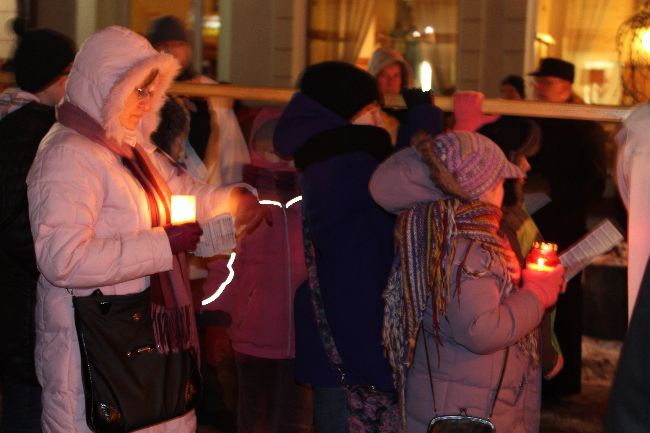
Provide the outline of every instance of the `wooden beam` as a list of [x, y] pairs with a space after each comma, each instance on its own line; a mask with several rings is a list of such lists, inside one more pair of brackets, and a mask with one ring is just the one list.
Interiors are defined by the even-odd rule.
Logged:
[[[483, 112], [488, 113], [532, 117], [560, 118], [609, 122], [621, 122], [629, 115], [633, 107], [556, 103], [551, 103], [536, 101], [519, 101], [500, 99], [485, 99], [483, 103]], [[287, 88], [249, 87], [227, 84], [207, 85], [183, 83], [176, 83], [170, 89], [169, 93], [190, 96], [218, 96], [243, 100], [267, 101], [277, 103], [286, 103], [296, 90]], [[453, 97], [435, 96], [434, 101], [444, 111], [453, 112]], [[405, 106], [400, 95], [387, 95], [385, 102], [387, 106], [399, 108]]]
[[[485, 99], [483, 103], [483, 112], [488, 113], [530, 117], [560, 118], [609, 122], [621, 122], [629, 115], [633, 107], [612, 106], [580, 104], [551, 103], [535, 101], [517, 101], [501, 99]], [[204, 97], [216, 96], [249, 101], [263, 101], [275, 103], [287, 103], [296, 90], [288, 88], [259, 87], [243, 86], [231, 84], [210, 84], [174, 83], [168, 93], [187, 96]], [[453, 97], [437, 96], [434, 99], [436, 104], [444, 111], [453, 112]], [[405, 106], [400, 95], [386, 95], [386, 106], [399, 108]], [[14, 81], [12, 74], [5, 72], [0, 72], [0, 83], [10, 84]]]

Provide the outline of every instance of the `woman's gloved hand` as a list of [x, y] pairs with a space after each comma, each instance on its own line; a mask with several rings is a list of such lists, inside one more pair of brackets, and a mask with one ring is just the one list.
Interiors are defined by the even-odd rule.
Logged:
[[522, 278], [523, 280], [522, 289], [530, 291], [538, 298], [544, 309], [548, 308], [555, 304], [559, 293], [563, 291], [565, 283], [564, 278], [565, 268], [561, 265], [557, 265], [550, 271], [541, 271], [528, 268], [522, 270]]
[[235, 220], [235, 227], [237, 235], [245, 235], [254, 231], [263, 220], [267, 225], [272, 226], [273, 222], [271, 211], [267, 207], [260, 204], [255, 196], [250, 191], [245, 188], [239, 187], [234, 187], [231, 192], [230, 197], [230, 208]]
[[417, 106], [424, 105], [433, 105], [433, 101], [432, 97], [433, 95], [431, 91], [424, 91], [418, 88], [404, 88], [401, 90], [401, 94], [405, 102], [408, 109], [411, 109]]
[[499, 119], [500, 115], [487, 115], [482, 113], [482, 105], [484, 98], [483, 93], [475, 91], [459, 91], [453, 94], [453, 99], [455, 123], [454, 130], [461, 131], [475, 131], [487, 123], [491, 123]]
[[163, 227], [168, 237], [172, 253], [175, 255], [182, 252], [190, 252], [195, 250], [203, 231], [198, 223], [193, 222], [176, 225], [167, 225]]

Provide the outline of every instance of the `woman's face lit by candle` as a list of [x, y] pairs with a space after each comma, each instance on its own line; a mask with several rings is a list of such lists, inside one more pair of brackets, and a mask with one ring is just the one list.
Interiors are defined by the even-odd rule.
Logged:
[[402, 86], [402, 71], [399, 63], [393, 63], [381, 70], [376, 78], [380, 92], [383, 94], [399, 94]]
[[151, 110], [152, 99], [158, 83], [158, 73], [157, 69], [150, 73], [140, 85], [131, 92], [125, 100], [123, 108], [119, 116], [120, 123], [125, 129], [134, 130], [137, 126], [143, 114]]

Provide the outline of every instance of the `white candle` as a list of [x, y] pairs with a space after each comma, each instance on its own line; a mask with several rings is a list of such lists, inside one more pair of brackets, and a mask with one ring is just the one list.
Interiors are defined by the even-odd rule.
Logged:
[[181, 224], [196, 221], [196, 197], [192, 195], [171, 195], [171, 221], [173, 225]]

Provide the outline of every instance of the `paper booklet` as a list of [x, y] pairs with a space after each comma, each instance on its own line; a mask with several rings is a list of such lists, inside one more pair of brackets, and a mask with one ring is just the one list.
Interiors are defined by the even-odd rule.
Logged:
[[228, 213], [218, 215], [202, 225], [203, 233], [193, 255], [203, 257], [212, 257], [218, 254], [225, 254], [231, 252], [236, 246], [236, 240], [234, 222], [232, 215]]
[[609, 219], [605, 219], [586, 235], [564, 251], [559, 256], [559, 260], [566, 269], [565, 280], [568, 281], [589, 265], [594, 258], [610, 250], [625, 238]]
[[543, 192], [524, 193], [524, 204], [527, 212], [530, 216], [546, 205], [551, 202], [550, 196]]

